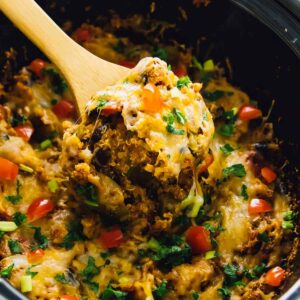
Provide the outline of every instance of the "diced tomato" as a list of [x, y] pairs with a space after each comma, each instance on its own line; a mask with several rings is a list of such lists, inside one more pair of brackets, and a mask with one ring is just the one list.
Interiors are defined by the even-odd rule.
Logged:
[[108, 249], [112, 248], [116, 248], [120, 246], [123, 243], [124, 239], [123, 234], [119, 227], [117, 226], [116, 226], [110, 230], [106, 231], [104, 231], [101, 233], [100, 240], [103, 246]]
[[33, 60], [29, 66], [28, 68], [33, 72], [36, 76], [41, 77], [43, 76], [42, 70], [44, 69], [46, 65], [45, 61], [42, 60], [42, 59], [36, 58], [38, 59]]
[[77, 300], [79, 299], [75, 296], [69, 295], [63, 295], [65, 296], [61, 296], [60, 299], [61, 300]]
[[118, 63], [123, 66], [131, 69], [131, 68], [135, 67], [136, 63], [136, 62], [125, 60], [121, 61]]
[[193, 253], [198, 254], [204, 253], [212, 249], [211, 241], [210, 238], [210, 234], [206, 229], [205, 227], [201, 226], [192, 226], [187, 230], [186, 235], [186, 240], [192, 249]]
[[267, 167], [263, 167], [261, 170], [261, 175], [264, 179], [268, 184], [272, 183], [275, 179], [276, 181], [277, 175], [271, 168]]
[[119, 110], [120, 112], [120, 108], [115, 104], [110, 104], [106, 105], [101, 111], [101, 114], [105, 116], [109, 116], [114, 114], [118, 112]]
[[255, 214], [269, 212], [273, 210], [273, 209], [270, 203], [263, 199], [253, 198], [255, 199], [251, 199], [248, 205], [248, 210], [249, 214]]
[[182, 66], [178, 66], [174, 71], [175, 75], [177, 75], [179, 78], [187, 75], [187, 72], [186, 67], [181, 65]]
[[17, 165], [10, 161], [4, 158], [1, 158], [0, 156], [0, 180], [15, 180], [18, 174], [19, 169]]
[[261, 110], [250, 105], [245, 105], [241, 107], [238, 113], [238, 116], [240, 120], [245, 121], [250, 121], [250, 120], [258, 118], [262, 116], [262, 114]]
[[75, 40], [79, 43], [82, 43], [90, 40], [91, 38], [91, 33], [89, 29], [84, 28], [80, 28], [75, 31], [74, 36]]
[[18, 136], [20, 136], [24, 141], [28, 142], [30, 139], [32, 135], [34, 130], [33, 129], [30, 125], [20, 125], [14, 128]]
[[213, 155], [209, 154], [204, 158], [204, 159], [200, 165], [199, 168], [199, 174], [203, 173], [203, 172], [207, 171], [208, 167], [213, 163], [214, 159]]
[[61, 99], [58, 103], [54, 105], [52, 109], [55, 114], [60, 118], [70, 118], [74, 115], [75, 109], [75, 105], [69, 101], [65, 99]]
[[44, 250], [42, 249], [37, 249], [33, 251], [27, 253], [27, 260], [31, 263], [35, 263], [40, 262], [44, 255]]
[[269, 270], [266, 274], [265, 279], [265, 283], [269, 284], [267, 285], [276, 286], [274, 287], [280, 286], [282, 282], [285, 278], [286, 277], [286, 273], [285, 270], [278, 266]]
[[148, 84], [144, 86], [142, 93], [143, 108], [147, 111], [150, 112], [156, 112], [160, 111], [163, 106], [163, 101], [160, 95], [159, 89], [153, 84], [149, 83]]
[[34, 201], [31, 204], [28, 208], [27, 211], [27, 215], [29, 220], [32, 221], [39, 219], [45, 216], [54, 209], [54, 206], [51, 200], [46, 198], [39, 198]]

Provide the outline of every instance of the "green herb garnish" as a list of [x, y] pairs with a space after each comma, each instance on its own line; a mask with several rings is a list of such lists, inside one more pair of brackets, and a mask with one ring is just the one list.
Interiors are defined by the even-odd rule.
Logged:
[[32, 250], [39, 249], [46, 249], [48, 246], [48, 238], [44, 235], [41, 233], [41, 229], [40, 227], [36, 227], [32, 226], [31, 228], [35, 230], [34, 234], [34, 238], [37, 244], [32, 247]]
[[19, 212], [15, 212], [17, 213], [13, 214], [12, 219], [17, 226], [19, 226], [23, 224], [27, 221], [27, 216], [24, 214]]
[[16, 240], [9, 240], [8, 243], [8, 245], [12, 254], [21, 254], [22, 252], [22, 250], [18, 241]]
[[31, 271], [31, 268], [32, 268], [36, 265], [32, 265], [34, 266], [30, 267], [27, 268], [25, 273], [27, 274], [25, 275], [30, 275], [32, 278], [36, 276], [38, 273], [39, 272], [35, 272]]
[[100, 267], [98, 267], [96, 266], [94, 257], [90, 256], [89, 255], [87, 265], [80, 273], [81, 276], [84, 283], [88, 284], [93, 291], [96, 292], [98, 291], [99, 287], [98, 283], [92, 281], [93, 277], [99, 274], [100, 272]]
[[241, 196], [242, 196], [244, 200], [248, 200], [249, 197], [247, 191], [247, 186], [244, 184], [242, 184], [241, 189]]
[[64, 284], [68, 284], [71, 283], [70, 279], [66, 277], [64, 273], [60, 274], [55, 275], [54, 279], [59, 282]]
[[53, 87], [54, 92], [61, 95], [62, 94], [63, 94], [68, 87], [67, 83], [64, 79], [55, 68], [51, 67], [46, 67], [42, 69], [43, 73], [49, 76], [51, 84]]
[[114, 289], [111, 285], [110, 283], [103, 292], [103, 293], [100, 299], [103, 300], [108, 300], [112, 299], [121, 300], [125, 300], [127, 293], [119, 290]]
[[69, 223], [68, 228], [69, 232], [68, 233], [64, 238], [62, 244], [61, 242], [61, 246], [67, 249], [71, 249], [74, 245], [74, 242], [77, 241], [81, 241], [86, 239], [83, 233], [83, 227], [79, 220], [74, 220]]
[[203, 94], [204, 99], [210, 101], [208, 102], [213, 102], [223, 97], [225, 97], [233, 95], [233, 92], [228, 92], [220, 90], [216, 90], [214, 91], [204, 91]]
[[169, 283], [165, 280], [163, 280], [160, 286], [158, 286], [155, 290], [154, 288], [153, 293], [154, 299], [163, 299], [163, 298], [169, 291], [168, 287], [167, 289], [167, 283]]
[[232, 176], [241, 177], [239, 178], [246, 176], [246, 171], [243, 165], [241, 164], [236, 164], [232, 165], [223, 169], [222, 172], [223, 178], [229, 178], [227, 177]]
[[184, 76], [179, 79], [178, 80], [176, 84], [177, 88], [181, 89], [181, 88], [185, 86], [186, 87], [188, 87], [189, 84], [192, 83], [192, 82], [189, 77], [190, 76]]
[[227, 156], [231, 154], [232, 151], [233, 153], [234, 149], [230, 144], [226, 144], [222, 146], [221, 145], [220, 149], [224, 154], [225, 155]]
[[0, 277], [5, 278], [9, 278], [13, 270], [14, 266], [14, 264], [9, 265], [7, 268], [1, 270], [0, 273]]

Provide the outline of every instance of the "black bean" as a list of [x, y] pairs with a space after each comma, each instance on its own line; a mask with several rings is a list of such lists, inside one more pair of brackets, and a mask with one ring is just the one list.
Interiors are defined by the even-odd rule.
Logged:
[[106, 165], [111, 159], [111, 150], [108, 148], [97, 149], [92, 159], [92, 163], [98, 171], [98, 168], [100, 168]]
[[109, 127], [109, 125], [106, 125], [106, 124], [96, 128], [93, 133], [91, 137], [91, 142], [93, 143], [97, 143], [102, 137], [102, 136], [106, 131]]

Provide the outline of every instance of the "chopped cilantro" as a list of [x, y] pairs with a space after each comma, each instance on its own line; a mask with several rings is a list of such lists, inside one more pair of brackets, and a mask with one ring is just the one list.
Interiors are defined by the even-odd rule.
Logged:
[[5, 196], [5, 199], [13, 204], [16, 204], [23, 198], [19, 195], [7, 195], [9, 196]]
[[169, 289], [167, 287], [167, 283], [169, 283], [165, 280], [163, 280], [160, 286], [159, 286], [155, 289], [153, 291], [153, 295], [155, 300], [158, 299], [163, 299], [164, 296], [168, 293]]
[[[182, 135], [186, 132], [182, 129], [176, 129], [173, 125], [176, 118], [177, 123], [184, 124], [179, 122], [185, 122], [185, 118], [179, 110], [177, 110], [174, 108], [172, 113], [166, 114], [168, 115], [163, 116], [163, 120], [167, 122], [166, 130], [170, 133], [177, 135]], [[176, 111], [176, 115], [175, 113]], [[181, 121], [178, 121], [179, 120]]]
[[96, 101], [98, 101], [97, 104], [97, 108], [98, 110], [102, 110], [102, 109], [106, 104], [108, 101], [107, 99], [101, 97]]
[[186, 118], [182, 112], [178, 109], [177, 108], [173, 108], [172, 112], [176, 119], [176, 121], [180, 124], [185, 124], [187, 120], [186, 119]]
[[125, 300], [125, 298], [127, 295], [127, 293], [119, 290], [114, 289], [111, 285], [110, 283], [103, 292], [103, 293], [100, 299], [103, 300], [117, 299], [118, 300]]
[[61, 274], [57, 274], [54, 278], [55, 280], [61, 283], [65, 284], [69, 284], [71, 282], [69, 278], [65, 276], [65, 274], [63, 273]]
[[11, 274], [14, 267], [14, 264], [9, 265], [7, 268], [1, 270], [0, 273], [0, 277], [5, 278], [9, 278]]
[[107, 251], [108, 252], [104, 252], [100, 253], [100, 255], [103, 259], [107, 259], [111, 254], [111, 253]]
[[218, 291], [221, 296], [223, 300], [226, 300], [230, 298], [231, 293], [230, 289], [226, 287], [221, 287], [223, 288], [219, 288]]
[[220, 90], [216, 90], [214, 91], [204, 91], [203, 94], [204, 99], [209, 101], [212, 102], [213, 102], [223, 97], [225, 97], [233, 95], [233, 92], [228, 92]]
[[40, 227], [36, 227], [32, 226], [31, 228], [35, 230], [34, 234], [34, 238], [37, 244], [32, 247], [32, 249], [43, 249], [47, 248], [48, 244], [48, 238], [44, 235], [41, 233], [41, 229]]
[[98, 199], [98, 191], [95, 185], [94, 185], [90, 183], [85, 183], [87, 184], [79, 184], [75, 187], [75, 191], [84, 201], [84, 203], [88, 204], [88, 205], [96, 207], [99, 206]]
[[283, 213], [283, 219], [287, 221], [290, 221], [294, 219], [296, 215], [294, 211], [287, 211]]
[[247, 269], [244, 270], [244, 273], [245, 277], [251, 280], [259, 278], [264, 272], [266, 268], [266, 264], [265, 263], [261, 263], [261, 264], [256, 266], [250, 271]]
[[223, 136], [228, 137], [229, 137], [233, 134], [234, 130], [234, 125], [232, 124], [224, 124], [224, 125], [220, 127], [217, 129], [217, 133]]
[[22, 115], [16, 113], [16, 114], [13, 115], [11, 122], [12, 127], [15, 127], [20, 125], [24, 125], [27, 121], [28, 120], [26, 116]]
[[85, 240], [85, 237], [83, 233], [83, 227], [79, 220], [74, 220], [69, 223], [68, 228], [69, 232], [68, 233], [64, 238], [62, 244], [61, 242], [61, 246], [67, 249], [71, 249], [74, 245], [75, 240], [76, 241], [80, 241]]
[[224, 282], [224, 286], [229, 287], [234, 286], [241, 285], [245, 284], [241, 281], [242, 276], [239, 271], [239, 267], [236, 265], [231, 264], [227, 264], [224, 268], [224, 273], [225, 277]]
[[163, 116], [163, 120], [167, 122], [167, 123], [172, 125], [174, 123], [175, 119], [174, 115], [171, 113], [166, 114], [168, 115]]
[[[99, 274], [100, 272], [100, 267], [97, 267], [95, 263], [95, 259], [91, 256], [89, 256], [88, 259], [87, 265], [80, 273], [81, 276], [84, 283], [88, 284], [93, 291], [96, 292], [98, 291], [99, 287], [98, 283], [92, 281], [93, 277]], [[108, 297], [107, 299], [109, 299]]]
[[242, 184], [241, 189], [241, 196], [242, 196], [244, 200], [248, 200], [249, 197], [247, 191], [247, 186], [244, 184]]
[[232, 165], [223, 169], [222, 172], [223, 177], [226, 178], [227, 178], [232, 175], [233, 176], [240, 177], [240, 178], [245, 176], [246, 175], [246, 171], [243, 165], [241, 164], [236, 164]]
[[16, 195], [11, 195], [5, 196], [5, 199], [13, 204], [17, 204], [22, 198], [22, 196], [20, 194], [20, 190], [21, 184], [19, 180], [17, 178], [16, 185]]
[[222, 231], [226, 230], [219, 224], [219, 225], [215, 227], [213, 226], [209, 223], [205, 223], [204, 226], [206, 229], [212, 233], [216, 233]]
[[36, 276], [38, 273], [39, 272], [35, 272], [31, 271], [31, 268], [35, 266], [34, 264], [32, 267], [28, 267], [26, 270], [26, 275], [30, 275], [32, 278]]
[[178, 80], [176, 84], [177, 88], [181, 89], [182, 87], [186, 86], [186, 87], [191, 83], [193, 82], [190, 80], [189, 76], [184, 76], [179, 79]]
[[8, 245], [12, 254], [21, 254], [22, 252], [22, 250], [18, 241], [16, 240], [12, 240], [12, 239], [8, 241]]
[[167, 60], [168, 56], [168, 54], [165, 48], [158, 48], [153, 52], [152, 56], [153, 54], [153, 57], [157, 57], [165, 61]]
[[234, 151], [234, 149], [230, 144], [226, 144], [222, 146], [221, 145], [220, 149], [226, 156], [231, 154], [232, 151]]
[[268, 232], [263, 232], [258, 234], [258, 239], [266, 243], [269, 242], [270, 239], [267, 233]]
[[199, 292], [195, 291], [193, 291], [192, 294], [192, 299], [194, 300], [198, 300], [199, 296]]
[[148, 243], [149, 251], [139, 251], [140, 255], [149, 257], [153, 260], [157, 262], [162, 268], [168, 270], [175, 266], [179, 265], [186, 262], [190, 261], [192, 253], [189, 245], [183, 240], [178, 236], [174, 235], [170, 236], [166, 235], [162, 235], [157, 241], [152, 237]]
[[68, 87], [67, 83], [64, 79], [55, 68], [51, 67], [47, 67], [43, 68], [43, 73], [49, 76], [51, 84], [53, 87], [54, 92], [58, 94], [63, 94]]
[[12, 218], [13, 222], [15, 222], [16, 225], [19, 226], [25, 223], [27, 219], [27, 216], [24, 214], [19, 212], [15, 212], [17, 213], [13, 214]]

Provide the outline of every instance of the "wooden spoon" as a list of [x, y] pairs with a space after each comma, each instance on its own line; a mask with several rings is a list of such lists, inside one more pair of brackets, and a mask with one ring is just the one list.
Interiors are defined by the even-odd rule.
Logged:
[[42, 9], [37, 4], [34, 0], [0, 0], [0, 10], [47, 56], [60, 70], [68, 82], [77, 102], [77, 107], [80, 113], [84, 113], [85, 104], [96, 91], [106, 86], [111, 85], [126, 75], [129, 69], [107, 61], [97, 57], [89, 52], [74, 41], [64, 33]]

